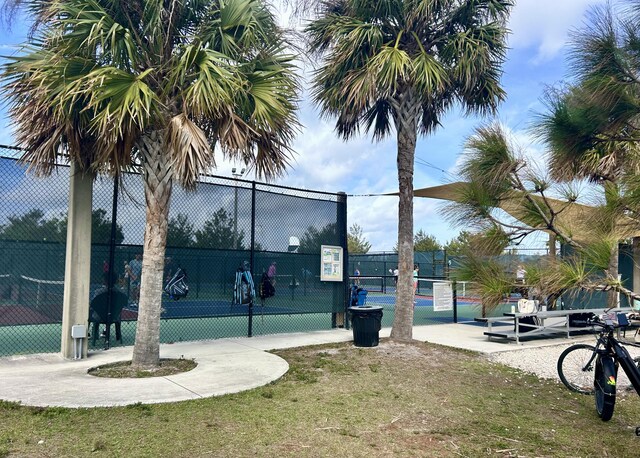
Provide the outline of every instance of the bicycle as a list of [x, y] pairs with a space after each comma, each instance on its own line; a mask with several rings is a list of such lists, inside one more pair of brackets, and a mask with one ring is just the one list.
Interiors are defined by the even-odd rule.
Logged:
[[[610, 317], [606, 315], [602, 321], [598, 316], [586, 321], [589, 326], [600, 328], [595, 346], [587, 344], [575, 344], [563, 351], [558, 360], [557, 368], [560, 379], [566, 387], [573, 391], [584, 394], [595, 394], [595, 401], [597, 413], [604, 422], [612, 419], [616, 399], [617, 377], [618, 366], [622, 366], [636, 392], [640, 397], [640, 357], [633, 359], [628, 351], [614, 336], [614, 330], [630, 325], [625, 314], [617, 314], [617, 323]], [[640, 346], [626, 341], [624, 345]]]

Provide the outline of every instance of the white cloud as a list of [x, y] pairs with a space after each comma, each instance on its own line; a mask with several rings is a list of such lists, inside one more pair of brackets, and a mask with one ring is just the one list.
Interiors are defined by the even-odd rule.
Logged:
[[[396, 151], [395, 137], [393, 133], [385, 142], [372, 142], [369, 135], [364, 134], [345, 142], [334, 133], [333, 120], [320, 120], [317, 110], [311, 107], [309, 95], [304, 93], [300, 114], [304, 128], [293, 144], [297, 154], [287, 176], [276, 182], [284, 185], [331, 192], [344, 191], [352, 195], [385, 193], [397, 190]], [[513, 33], [510, 38], [510, 57], [518, 57], [517, 62], [534, 63], [542, 77], [553, 72], [545, 67], [552, 59], [561, 57], [570, 30], [579, 26], [590, 4], [602, 4], [605, 0], [517, 0], [509, 25]], [[456, 109], [442, 120], [443, 126], [435, 134], [419, 140], [415, 156], [432, 164], [416, 163], [414, 182], [416, 188], [438, 185], [456, 179], [455, 172], [464, 141], [478, 123], [475, 117], [463, 118]], [[376, 251], [390, 251], [397, 242], [397, 197], [366, 197], [349, 197], [348, 224], [358, 223], [363, 229], [364, 235]], [[532, 106], [538, 108], [539, 103], [531, 101], [541, 94], [542, 82], [535, 73], [537, 86], [528, 80], [516, 87], [519, 67], [511, 70], [512, 85], [506, 88], [509, 95], [508, 105], [502, 109], [500, 117], [512, 132], [529, 157], [541, 157], [542, 150], [526, 131], [525, 121]], [[441, 201], [415, 198], [414, 227], [434, 235], [443, 243], [456, 236], [460, 228], [451, 228], [439, 212]], [[231, 168], [240, 165], [222, 159], [218, 152], [218, 166], [212, 173], [231, 177]], [[11, 133], [0, 120], [0, 143], [12, 144]], [[20, 41], [16, 34], [15, 39], [0, 40], [0, 47], [4, 48]], [[199, 202], [195, 197], [190, 197], [192, 203]], [[230, 203], [226, 201], [220, 204], [229, 207]], [[245, 175], [245, 179], [252, 179], [252, 175]]]
[[[398, 224], [398, 196], [376, 196], [366, 197], [349, 197], [348, 202], [348, 227], [356, 223], [363, 228], [363, 237], [372, 244], [371, 251], [392, 251], [397, 244]], [[440, 213], [444, 202], [432, 199], [416, 198], [414, 202], [414, 232], [422, 229], [427, 233], [433, 235], [443, 244], [456, 236], [459, 232], [459, 228], [453, 228], [442, 217]]]
[[570, 30], [580, 25], [585, 13], [590, 6], [605, 3], [605, 0], [518, 0], [513, 10], [510, 18], [509, 27], [512, 31], [509, 42], [510, 46], [517, 50], [522, 50], [528, 48], [535, 48], [535, 55], [531, 60], [537, 63], [542, 63], [556, 57], [568, 41]]
[[397, 220], [398, 222], [397, 206], [398, 198], [394, 196], [379, 197], [348, 197], [348, 227], [357, 224], [363, 228], [363, 237], [372, 244], [372, 251], [392, 251], [397, 241]]

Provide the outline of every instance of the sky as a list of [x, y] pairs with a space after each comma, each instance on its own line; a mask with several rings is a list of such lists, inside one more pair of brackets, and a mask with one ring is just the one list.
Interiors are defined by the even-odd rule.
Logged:
[[[495, 118], [464, 117], [460, 110], [452, 110], [442, 120], [442, 127], [429, 136], [419, 138], [415, 156], [414, 189], [457, 181], [457, 166], [462, 156], [464, 142], [478, 126], [496, 120], [506, 127], [529, 156], [541, 158], [545, 150], [528, 132], [532, 116], [545, 110], [540, 100], [546, 86], [557, 84], [570, 77], [566, 62], [570, 32], [582, 26], [589, 7], [605, 3], [605, 0], [516, 0], [508, 25], [511, 31], [507, 59], [503, 67], [502, 85], [507, 95]], [[397, 192], [396, 146], [394, 133], [384, 141], [374, 142], [366, 133], [344, 142], [334, 133], [334, 120], [321, 118], [305, 90], [300, 105], [299, 118], [303, 126], [293, 145], [295, 156], [287, 175], [275, 181], [276, 184], [330, 192], [344, 191], [348, 196], [348, 226], [360, 225], [365, 240], [372, 244], [371, 251], [392, 251], [397, 242], [398, 213], [398, 197], [371, 195]], [[414, 231], [422, 230], [444, 244], [466, 227], [453, 227], [442, 216], [443, 202], [431, 199], [415, 198], [414, 203]], [[26, 35], [26, 25], [16, 20], [10, 29], [5, 26], [0, 27], [0, 55], [9, 55], [16, 52]], [[14, 145], [9, 120], [0, 107], [0, 144]], [[233, 166], [240, 170], [242, 165], [218, 159], [214, 174], [231, 177]], [[540, 238], [529, 242], [531, 248], [540, 248]], [[247, 172], [242, 178], [255, 179]]]

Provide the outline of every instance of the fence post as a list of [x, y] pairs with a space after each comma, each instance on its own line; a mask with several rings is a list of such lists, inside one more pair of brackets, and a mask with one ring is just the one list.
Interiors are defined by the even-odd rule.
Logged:
[[251, 210], [251, 231], [250, 254], [250, 265], [252, 274], [254, 273], [255, 263], [255, 246], [256, 224], [256, 183], [254, 180], [252, 183]]
[[383, 260], [383, 276], [382, 291], [385, 295], [386, 293], [387, 273], [387, 264], [386, 260], [387, 259]]
[[[118, 186], [118, 177], [114, 177], [112, 204], [112, 213], [110, 233], [109, 250], [108, 270], [106, 278], [107, 284], [104, 286], [107, 287], [107, 303], [111, 305], [113, 292], [112, 290], [116, 280], [115, 273], [115, 242], [117, 226], [117, 206]], [[110, 349], [110, 340], [111, 306], [107, 306], [107, 322], [105, 338], [105, 343], [106, 349]]]
[[458, 315], [457, 294], [457, 283], [454, 279], [452, 282], [453, 308], [453, 319], [454, 323], [458, 323]]
[[448, 279], [450, 278], [450, 267], [448, 261], [448, 254], [446, 249], [443, 249], [443, 276]]
[[[348, 304], [349, 272], [350, 272], [347, 239], [347, 193], [340, 191], [337, 195], [337, 206], [336, 223], [340, 246], [343, 248], [343, 279], [342, 284], [338, 283], [334, 284], [334, 310], [340, 310], [340, 312], [332, 312], [332, 329], [341, 325], [340, 320], [345, 328], [349, 330], [349, 325], [347, 312]], [[340, 286], [342, 289], [342, 303], [338, 302], [340, 296]]]
[[[251, 230], [250, 253], [250, 271], [251, 275], [255, 278], [253, 274], [254, 270], [255, 260], [255, 228], [256, 206], [256, 183], [254, 180], [252, 183], [251, 208]], [[250, 302], [248, 307], [249, 311], [248, 316], [248, 337], [252, 337], [253, 319], [253, 306], [255, 298], [252, 298]]]

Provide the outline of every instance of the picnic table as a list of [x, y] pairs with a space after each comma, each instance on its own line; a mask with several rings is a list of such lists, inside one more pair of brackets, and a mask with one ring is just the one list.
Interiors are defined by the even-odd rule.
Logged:
[[[487, 323], [487, 329], [484, 333], [490, 341], [491, 337], [513, 340], [520, 344], [520, 337], [528, 337], [541, 336], [552, 337], [564, 334], [569, 339], [572, 332], [584, 331], [586, 327], [573, 325], [570, 316], [579, 314], [592, 313], [598, 315], [605, 313], [628, 313], [634, 311], [630, 308], [615, 308], [609, 310], [605, 308], [589, 309], [543, 310], [532, 312], [507, 312], [499, 317], [487, 317], [475, 318], [475, 321]], [[508, 330], [503, 326], [496, 330], [492, 327], [496, 325], [509, 325]], [[522, 318], [535, 318], [532, 323], [530, 319], [525, 323], [521, 323]]]

